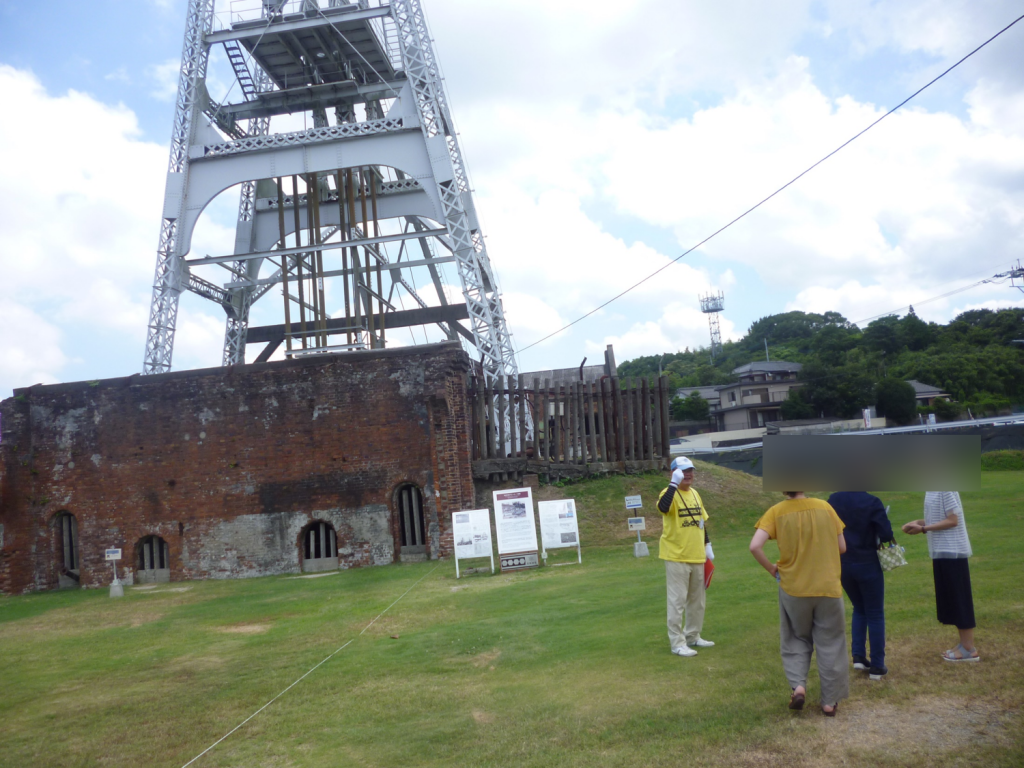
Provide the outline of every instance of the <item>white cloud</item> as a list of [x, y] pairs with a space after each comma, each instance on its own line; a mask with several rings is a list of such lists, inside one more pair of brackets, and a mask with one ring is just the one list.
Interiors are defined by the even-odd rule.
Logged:
[[0, 399], [8, 398], [13, 388], [29, 386], [38, 383], [50, 384], [59, 381], [54, 372], [60, 370], [68, 360], [61, 348], [61, 332], [58, 328], [27, 307], [8, 299], [0, 302], [0, 327], [3, 331], [0, 335]]
[[[33, 121], [0, 120], [0, 269], [0, 308], [4, 312], [0, 372], [0, 392], [40, 381], [64, 380], [72, 365], [77, 375], [106, 376], [137, 370], [143, 353], [159, 228], [168, 148], [141, 140], [136, 116], [123, 106], [110, 107], [76, 91], [50, 96], [32, 74], [0, 65], [0, 94], [10, 103], [18, 103], [33, 117]], [[223, 335], [223, 318], [193, 317], [180, 313], [176, 367], [218, 364]], [[218, 223], [215, 216], [203, 216], [196, 233], [195, 246], [216, 253], [231, 251], [234, 229]], [[236, 200], [223, 204], [229, 222], [238, 204]], [[66, 131], [66, 116], [76, 115], [76, 131]]]
[[[586, 341], [588, 353], [603, 350], [607, 344], [614, 344], [618, 359], [625, 360], [640, 356], [679, 351], [686, 348], [695, 349], [710, 346], [710, 330], [708, 317], [692, 306], [681, 303], [674, 303], [667, 306], [658, 321], [647, 321], [635, 323], [623, 334], [606, 336], [601, 343]], [[724, 342], [742, 336], [737, 332], [733, 324], [727, 317], [719, 316], [721, 338]]]
[[150, 94], [158, 100], [172, 102], [176, 100], [181, 65], [179, 59], [168, 59], [163, 62], [152, 65], [146, 71], [147, 77], [154, 82], [154, 88]]

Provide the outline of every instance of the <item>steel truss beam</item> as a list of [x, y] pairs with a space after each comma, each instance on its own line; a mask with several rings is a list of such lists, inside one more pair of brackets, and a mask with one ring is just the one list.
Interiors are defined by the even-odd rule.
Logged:
[[422, 232], [402, 233], [369, 238], [357, 238], [353, 240], [319, 244], [314, 248], [308, 245], [295, 248], [282, 249], [269, 251], [196, 258], [185, 260], [190, 267], [236, 261], [240, 263], [247, 260], [282, 256], [290, 256], [314, 251], [324, 251], [352, 247], [353, 245], [364, 246], [414, 239], [426, 236], [433, 236], [447, 234], [447, 229], [432, 229]]
[[[248, 323], [250, 305], [276, 285], [300, 277], [310, 281], [319, 318], [308, 330], [316, 348], [327, 350], [323, 278], [358, 275], [352, 290], [365, 294], [371, 315], [360, 320], [372, 344], [384, 343], [383, 329], [437, 323], [452, 337], [457, 333], [473, 340], [488, 381], [517, 372], [514, 354], [436, 62], [419, 0], [397, 0], [371, 9], [362, 4], [323, 8], [311, 1], [304, 18], [275, 16], [213, 32], [213, 0], [189, 0], [187, 23], [144, 367], [145, 374], [170, 370], [179, 293], [186, 288], [223, 306], [228, 314], [223, 363], [242, 363], [247, 342], [255, 341]], [[270, 196], [261, 180], [288, 176], [319, 177], [352, 168], [372, 183], [359, 193], [365, 207], [367, 188], [373, 190], [373, 238], [354, 225], [341, 243], [322, 243], [346, 219], [328, 183], [313, 188], [312, 206], [306, 195]], [[185, 260], [198, 215], [218, 192], [241, 183], [234, 254]], [[210, 45], [224, 43], [245, 101], [237, 106], [212, 104], [204, 86]], [[456, 262], [465, 302], [460, 317], [469, 320], [469, 331], [450, 315], [437, 265]], [[296, 109], [313, 110], [313, 129], [280, 134], [269, 133], [269, 117]], [[430, 307], [404, 279], [402, 269], [426, 266], [442, 307]], [[325, 271], [321, 253], [340, 248], [361, 248], [366, 262]], [[418, 238], [423, 259], [402, 261], [390, 262], [379, 245]], [[188, 268], [218, 263], [233, 274], [225, 290], [190, 273]], [[340, 105], [339, 99], [367, 103], [367, 119], [358, 120], [351, 109], [336, 110], [337, 124], [329, 125], [325, 108]], [[420, 307], [396, 312], [390, 303], [399, 284]], [[377, 221], [404, 217], [405, 233], [380, 236]], [[383, 50], [386, 66], [376, 71], [359, 50], [367, 39], [376, 57]], [[264, 259], [280, 257], [281, 268], [268, 279], [258, 276]], [[286, 249], [287, 238], [300, 229], [314, 241]], [[233, 139], [225, 141], [201, 115], [204, 109]], [[434, 237], [452, 256], [436, 258], [427, 238]], [[400, 178], [384, 182], [373, 168], [395, 168]], [[281, 84], [305, 81], [305, 86], [276, 92], [274, 83], [282, 76]], [[419, 313], [420, 322], [401, 322], [403, 312]], [[319, 78], [316, 57], [330, 65]], [[383, 272], [390, 273], [391, 291], [380, 283]], [[279, 209], [293, 207], [285, 226]], [[384, 28], [369, 31], [367, 18]], [[241, 54], [242, 46], [252, 54], [247, 62]], [[378, 285], [370, 285], [371, 265]], [[348, 46], [335, 50], [337, 39]], [[381, 310], [372, 310], [371, 295]]]

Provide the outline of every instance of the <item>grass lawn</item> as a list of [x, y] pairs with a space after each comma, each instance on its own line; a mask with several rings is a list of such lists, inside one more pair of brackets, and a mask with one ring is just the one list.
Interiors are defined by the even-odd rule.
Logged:
[[[788, 690], [778, 656], [778, 616], [774, 582], [746, 552], [754, 519], [777, 496], [760, 493], [759, 480], [702, 464], [697, 481], [709, 508], [718, 566], [709, 595], [704, 635], [719, 644], [691, 659], [671, 656], [665, 631], [664, 567], [656, 557], [635, 560], [625, 526], [624, 493], [643, 493], [653, 556], [660, 525], [653, 504], [664, 477], [609, 478], [541, 490], [539, 498], [575, 497], [581, 517], [584, 564], [456, 580], [452, 561], [351, 570], [315, 578], [278, 577], [233, 581], [183, 582], [127, 589], [123, 600], [110, 600], [105, 590], [64, 591], [0, 599], [0, 766], [183, 766], [344, 643], [351, 643], [204, 757], [195, 766], [925, 766], [1024, 765], [1024, 581], [1021, 577], [1024, 471], [983, 472], [982, 492], [962, 494], [975, 555], [971, 561], [982, 663], [953, 665], [942, 661], [939, 652], [955, 644], [955, 630], [937, 625], [925, 537], [903, 537], [910, 565], [887, 575], [888, 679], [874, 684], [857, 675], [836, 719], [824, 719], [813, 705], [801, 714], [787, 711]], [[896, 524], [921, 516], [922, 494], [882, 494]], [[409, 591], [362, 635], [369, 622]], [[817, 704], [816, 677], [808, 701]]]

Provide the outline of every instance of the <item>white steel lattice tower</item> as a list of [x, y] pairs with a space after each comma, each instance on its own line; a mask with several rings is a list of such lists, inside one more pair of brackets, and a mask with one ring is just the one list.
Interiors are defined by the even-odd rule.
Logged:
[[[479, 355], [486, 380], [516, 373], [516, 363], [434, 53], [419, 0], [216, 0], [189, 0], [189, 4], [143, 373], [170, 371], [180, 294], [187, 289], [222, 306], [227, 314], [223, 363], [244, 363], [246, 344], [266, 343], [256, 360], [264, 361], [284, 343], [286, 357], [385, 347], [389, 330], [438, 325], [448, 339], [463, 338]], [[190, 254], [193, 231], [203, 209], [221, 192], [236, 185], [241, 189], [234, 252], [215, 256]], [[207, 92], [206, 79], [211, 48], [223, 46], [235, 80], [220, 104]], [[283, 325], [249, 327], [250, 308], [277, 285], [283, 296]], [[455, 263], [465, 303], [451, 303], [444, 290], [442, 267]], [[271, 124], [290, 115], [313, 125], [303, 130], [275, 133]], [[428, 303], [415, 287], [418, 272], [437, 296]], [[197, 272], [226, 268], [228, 280], [221, 285]], [[407, 297], [417, 306], [397, 308]]]
[[718, 314], [724, 309], [724, 294], [720, 291], [717, 295], [713, 294], [709, 294], [706, 296], [699, 297], [701, 307], [701, 311], [709, 316], [709, 320], [711, 340], [711, 358], [713, 362], [716, 357], [722, 350], [722, 344], [720, 331]]

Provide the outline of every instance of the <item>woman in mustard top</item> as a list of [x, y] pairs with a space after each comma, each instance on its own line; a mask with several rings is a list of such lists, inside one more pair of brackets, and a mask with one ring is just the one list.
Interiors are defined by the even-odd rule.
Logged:
[[[829, 717], [835, 716], [839, 701], [848, 696], [849, 674], [846, 653], [845, 613], [842, 597], [840, 553], [846, 550], [842, 522], [828, 503], [807, 497], [801, 492], [785, 492], [786, 500], [770, 508], [759, 520], [750, 547], [751, 554], [779, 583], [780, 631], [780, 647], [784, 671], [793, 692], [789, 705], [791, 709], [803, 709], [812, 652], [816, 651], [821, 690], [822, 713]], [[780, 555], [778, 563], [771, 563], [762, 550], [769, 538], [777, 541]]]

